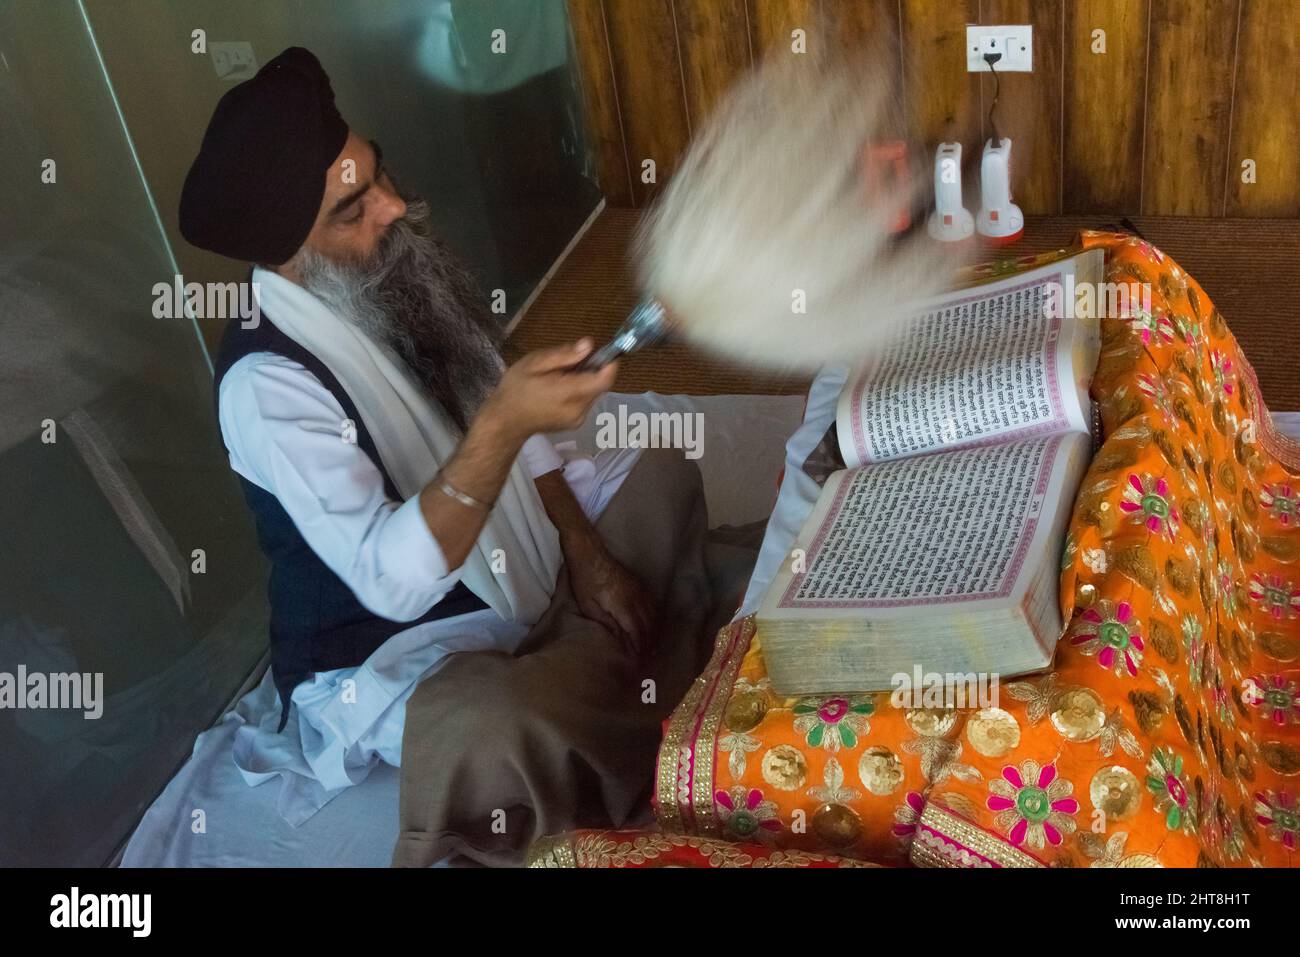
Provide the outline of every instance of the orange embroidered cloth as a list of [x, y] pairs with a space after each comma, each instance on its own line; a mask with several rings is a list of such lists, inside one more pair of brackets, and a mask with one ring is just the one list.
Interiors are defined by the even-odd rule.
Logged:
[[1102, 321], [1102, 352], [1093, 384], [1106, 438], [1081, 485], [1062, 562], [1060, 598], [1067, 626], [1050, 673], [1000, 684], [996, 707], [896, 709], [888, 693], [786, 698], [771, 692], [753, 619], [737, 621], [719, 633], [712, 660], [669, 721], [656, 770], [655, 809], [664, 833], [837, 855], [878, 863], [950, 866], [1094, 866], [1291, 865], [1300, 829], [1295, 787], [1300, 760], [1300, 447], [1274, 432], [1250, 369], [1225, 321], [1194, 280], [1158, 250], [1135, 237], [1085, 232], [1080, 242], [1107, 250], [1107, 282], [1147, 284], [1150, 295]]
[[725, 868], [862, 868], [876, 865], [848, 858], [796, 849], [782, 850], [768, 844], [711, 839], [695, 836], [665, 834], [653, 831], [582, 830], [539, 840], [529, 850], [526, 866], [540, 868], [603, 868], [644, 869], [664, 867]]

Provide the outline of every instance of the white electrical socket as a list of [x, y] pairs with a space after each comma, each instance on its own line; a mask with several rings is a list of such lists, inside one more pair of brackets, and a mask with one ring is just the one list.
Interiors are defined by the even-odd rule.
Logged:
[[989, 72], [989, 65], [983, 58], [986, 53], [996, 53], [1002, 55], [993, 65], [998, 72], [1032, 72], [1032, 25], [967, 25], [966, 51], [968, 72]]

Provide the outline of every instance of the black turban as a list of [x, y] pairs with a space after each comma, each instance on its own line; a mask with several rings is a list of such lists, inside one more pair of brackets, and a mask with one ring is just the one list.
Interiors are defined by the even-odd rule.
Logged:
[[349, 129], [337, 110], [329, 80], [315, 55], [303, 48], [293, 46], [270, 61], [251, 78], [230, 89], [220, 100], [206, 130], [199, 153], [186, 176], [180, 204], [179, 223], [182, 235], [193, 245], [239, 260], [274, 265], [286, 263], [306, 240], [316, 219], [325, 189], [325, 173], [343, 149]]

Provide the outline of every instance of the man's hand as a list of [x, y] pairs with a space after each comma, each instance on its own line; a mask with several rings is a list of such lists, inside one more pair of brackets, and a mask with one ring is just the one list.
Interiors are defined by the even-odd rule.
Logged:
[[497, 388], [484, 404], [479, 414], [482, 418], [491, 420], [524, 439], [534, 434], [568, 430], [580, 427], [594, 401], [612, 387], [617, 373], [617, 363], [612, 363], [596, 371], [574, 371], [574, 367], [593, 351], [593, 343], [589, 338], [573, 344], [536, 351], [526, 355], [506, 370]]
[[[535, 433], [575, 428], [582, 424], [592, 403], [613, 384], [616, 363], [594, 373], [569, 371], [593, 350], [590, 339], [572, 345], [539, 351], [526, 356], [506, 371], [499, 385], [477, 413], [458, 449], [441, 471], [444, 482], [481, 503], [494, 503], [525, 440]], [[451, 569], [458, 568], [464, 562], [482, 530], [489, 511], [466, 505], [441, 491], [441, 484], [431, 482], [420, 494], [420, 507], [426, 523], [438, 542]]]
[[536, 478], [535, 482], [549, 517], [558, 531], [573, 594], [582, 615], [605, 625], [615, 637], [623, 641], [630, 652], [646, 660], [652, 647], [653, 602], [641, 582], [610, 554], [597, 531], [584, 514], [560, 469]]
[[581, 546], [570, 545], [565, 551], [567, 568], [573, 593], [583, 615], [603, 624], [624, 642], [630, 653], [643, 660], [648, 657], [653, 646], [651, 640], [654, 617], [650, 596], [640, 581], [619, 563], [596, 538]]

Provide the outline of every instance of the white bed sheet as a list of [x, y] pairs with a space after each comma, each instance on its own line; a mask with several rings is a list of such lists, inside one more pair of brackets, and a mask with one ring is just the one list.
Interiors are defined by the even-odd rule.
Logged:
[[[281, 819], [277, 806], [280, 790], [273, 782], [250, 788], [240, 774], [231, 755], [237, 722], [220, 722], [197, 739], [191, 757], [146, 812], [123, 853], [122, 866], [386, 867], [397, 836], [399, 770], [380, 763], [361, 784], [348, 788], [303, 824], [293, 828]], [[642, 395], [608, 394], [595, 408], [585, 428], [554, 439], [574, 442], [581, 451], [595, 451], [595, 416], [625, 403], [630, 410], [701, 413], [704, 427], [703, 456], [699, 459], [712, 526], [763, 520], [771, 511], [782, 466], [785, 441], [801, 420], [803, 396], [667, 396], [650, 393]], [[278, 702], [268, 674], [238, 705], [247, 720], [278, 711]]]

